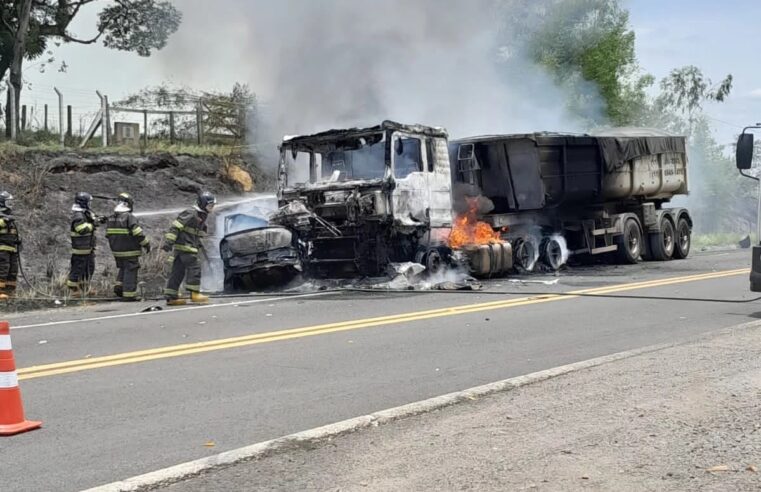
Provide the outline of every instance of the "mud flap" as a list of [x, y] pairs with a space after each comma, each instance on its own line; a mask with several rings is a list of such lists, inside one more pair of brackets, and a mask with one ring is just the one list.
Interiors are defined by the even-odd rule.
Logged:
[[752, 267], [750, 275], [750, 290], [753, 292], [761, 292], [761, 245], [753, 246], [752, 253]]

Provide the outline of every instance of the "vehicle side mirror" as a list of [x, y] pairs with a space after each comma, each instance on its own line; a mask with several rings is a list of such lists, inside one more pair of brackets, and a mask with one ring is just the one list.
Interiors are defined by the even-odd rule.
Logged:
[[754, 152], [754, 135], [750, 133], [744, 133], [739, 136], [736, 148], [736, 165], [739, 170], [746, 170], [751, 168]]

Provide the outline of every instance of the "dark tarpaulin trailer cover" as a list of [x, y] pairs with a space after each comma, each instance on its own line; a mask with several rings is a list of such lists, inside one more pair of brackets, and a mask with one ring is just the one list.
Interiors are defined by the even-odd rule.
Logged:
[[666, 153], [677, 153], [684, 154], [686, 150], [685, 138], [680, 136], [673, 136], [654, 131], [650, 132], [645, 129], [618, 129], [613, 131], [594, 135], [597, 140], [604, 163], [608, 172], [616, 170], [629, 160], [647, 155], [656, 155]]

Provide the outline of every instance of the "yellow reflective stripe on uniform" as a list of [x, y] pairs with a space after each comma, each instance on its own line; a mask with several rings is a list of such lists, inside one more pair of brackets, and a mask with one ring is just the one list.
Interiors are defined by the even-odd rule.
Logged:
[[137, 296], [137, 292], [129, 292], [125, 291], [122, 293], [122, 297], [128, 298], [132, 298]]
[[70, 254], [77, 255], [87, 255], [92, 254], [93, 250], [91, 249], [72, 249]]
[[72, 288], [77, 288], [79, 287], [79, 283], [68, 280], [67, 279], [66, 286]]
[[133, 228], [131, 233], [135, 236], [139, 236], [139, 235], [143, 234], [143, 230], [141, 227], [137, 226]]
[[164, 294], [177, 296], [178, 292], [177, 290], [165, 288], [164, 290]]
[[120, 251], [122, 252], [113, 251], [112, 253], [115, 258], [121, 258], [132, 257], [141, 256], [142, 252], [139, 250], [134, 250], [132, 251]]
[[150, 242], [150, 241], [147, 237], [140, 242], [141, 247], [142, 246], [145, 246], [149, 244]]
[[182, 230], [186, 228], [185, 227], [182, 223], [177, 220], [174, 220], [172, 224], [172, 226], [178, 229], [178, 230]]
[[189, 246], [185, 245], [177, 244], [174, 247], [177, 251], [190, 253], [194, 253], [194, 254], [198, 253], [198, 249], [194, 247]]
[[72, 232], [70, 233], [71, 237], [91, 237], [92, 235], [92, 233], [91, 232], [85, 233], [79, 234], [81, 233]]
[[17, 248], [13, 246], [5, 245], [0, 245], [0, 251], [4, 251], [13, 252], [13, 253], [17, 252]]
[[6, 226], [6, 222], [5, 219], [0, 218], [0, 227], [4, 227]]
[[125, 228], [107, 228], [106, 231], [106, 235], [127, 235], [129, 234], [129, 230]]
[[80, 224], [74, 228], [75, 231], [80, 233], [85, 230], [89, 230], [92, 231], [93, 229], [93, 224], [86, 222], [81, 224]]
[[195, 228], [190, 227], [186, 227], [184, 231], [182, 231], [191, 235], [200, 236], [204, 236], [207, 234], [203, 231]]
[[172, 242], [176, 241], [177, 239], [177, 235], [172, 233], [166, 233], [165, 236], [166, 239]]
[[188, 291], [195, 292], [200, 292], [200, 285], [192, 285], [186, 284], [185, 287]]

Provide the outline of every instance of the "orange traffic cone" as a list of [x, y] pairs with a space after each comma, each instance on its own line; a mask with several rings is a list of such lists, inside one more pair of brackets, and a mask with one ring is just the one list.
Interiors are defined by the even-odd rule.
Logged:
[[0, 436], [12, 435], [42, 427], [42, 422], [25, 420], [23, 408], [11, 343], [9, 322], [0, 321]]

